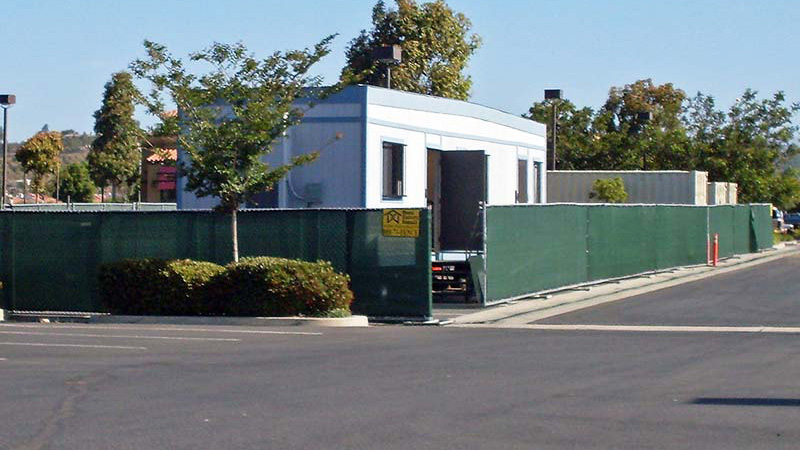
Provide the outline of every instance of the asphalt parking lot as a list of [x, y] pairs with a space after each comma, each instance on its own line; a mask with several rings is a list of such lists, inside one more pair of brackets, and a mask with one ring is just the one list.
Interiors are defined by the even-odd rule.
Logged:
[[[0, 324], [0, 450], [210, 449], [223, 450], [264, 448], [275, 449], [575, 449], [796, 449], [800, 440], [798, 382], [800, 378], [800, 331], [745, 333], [723, 328], [727, 325], [798, 324], [800, 301], [794, 293], [797, 258], [784, 258], [778, 262], [659, 291], [547, 319], [545, 323], [503, 328], [503, 321], [474, 328], [381, 326], [346, 329], [152, 325]], [[711, 330], [657, 329], [658, 324], [706, 324], [699, 318], [726, 318]], [[573, 328], [585, 324], [615, 324], [605, 330]], [[639, 331], [617, 324], [643, 324]], [[567, 329], [532, 328], [559, 325]]]

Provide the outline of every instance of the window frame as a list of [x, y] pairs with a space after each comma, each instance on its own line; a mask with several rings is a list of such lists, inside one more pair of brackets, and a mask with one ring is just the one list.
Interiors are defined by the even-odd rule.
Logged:
[[[406, 195], [405, 177], [406, 171], [406, 144], [400, 140], [383, 138], [381, 141], [381, 159], [382, 163], [381, 182], [381, 195], [383, 200], [402, 200]], [[387, 150], [391, 150], [392, 154], [389, 158], [391, 166], [387, 168]], [[387, 176], [392, 179], [389, 184], [390, 189], [387, 193]], [[394, 152], [399, 150], [399, 159]]]

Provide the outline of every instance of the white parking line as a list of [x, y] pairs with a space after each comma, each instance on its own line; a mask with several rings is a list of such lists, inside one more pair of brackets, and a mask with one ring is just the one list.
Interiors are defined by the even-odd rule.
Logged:
[[256, 334], [271, 335], [291, 335], [314, 336], [320, 336], [324, 333], [318, 332], [284, 331], [264, 330], [246, 330], [228, 329], [206, 328], [182, 327], [159, 327], [159, 328], [135, 326], [113, 326], [91, 325], [54, 325], [50, 324], [46, 325], [40, 324], [0, 324], [0, 328], [51, 328], [74, 329], [93, 329], [116, 330], [133, 330], [156, 331], [174, 331], [197, 332], [224, 333]]
[[105, 349], [135, 350], [147, 350], [147, 347], [123, 346], [116, 346], [94, 345], [65, 344], [51, 344], [35, 343], [13, 342], [0, 342], [0, 345], [13, 346], [22, 346], [45, 347], [59, 347], [82, 348]]
[[0, 361], [7, 361], [7, 358], [0, 358]]
[[55, 333], [39, 332], [17, 331], [0, 331], [0, 334], [17, 335], [55, 336], [87, 337], [90, 338], [117, 338], [140, 339], [168, 340], [189, 341], [214, 341], [237, 342], [241, 342], [241, 339], [235, 338], [215, 338], [193, 337], [181, 337], [159, 336], [129, 335], [112, 335], [90, 334], [68, 333]]
[[730, 326], [662, 326], [600, 325], [571, 325], [549, 324], [516, 324], [512, 325], [494, 324], [462, 324], [455, 327], [476, 328], [528, 329], [533, 330], [574, 331], [625, 331], [648, 332], [680, 332], [703, 333], [754, 333], [777, 334], [800, 334], [800, 327], [770, 327], [762, 326], [752, 327]]

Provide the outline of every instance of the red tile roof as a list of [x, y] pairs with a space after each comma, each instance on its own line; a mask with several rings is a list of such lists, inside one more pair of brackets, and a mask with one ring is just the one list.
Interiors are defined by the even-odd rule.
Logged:
[[146, 158], [146, 161], [153, 163], [159, 162], [170, 161], [177, 161], [177, 149], [165, 149], [155, 148], [151, 150], [154, 152], [154, 153]]

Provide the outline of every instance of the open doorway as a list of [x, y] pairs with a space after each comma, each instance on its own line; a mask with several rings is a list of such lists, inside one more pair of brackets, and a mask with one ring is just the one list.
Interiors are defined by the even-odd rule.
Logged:
[[487, 202], [487, 155], [482, 150], [461, 150], [447, 151], [428, 149], [427, 192], [427, 203], [432, 211], [432, 246], [435, 252], [475, 252], [482, 251], [483, 246], [481, 206]]
[[432, 276], [433, 296], [435, 303], [452, 301], [465, 302], [471, 301], [475, 296], [475, 284], [472, 267], [474, 257], [483, 251], [483, 222], [482, 207], [487, 201], [487, 156], [484, 151], [445, 151], [428, 149], [427, 202], [431, 212], [432, 235], [434, 256], [432, 263]]

